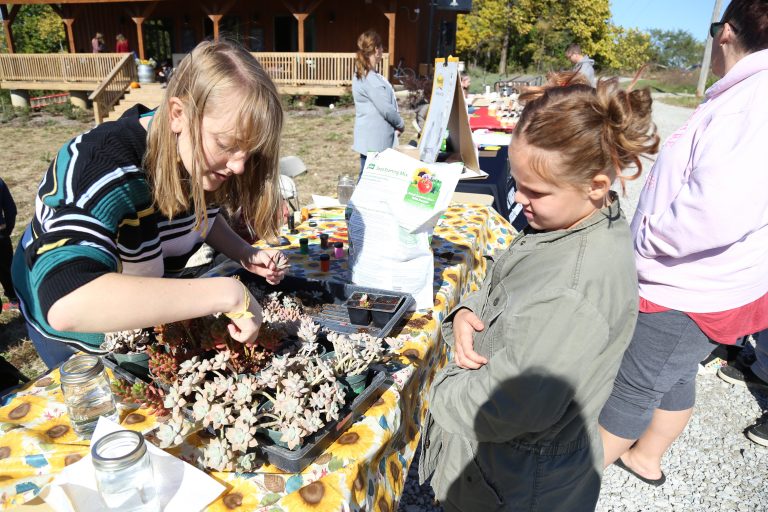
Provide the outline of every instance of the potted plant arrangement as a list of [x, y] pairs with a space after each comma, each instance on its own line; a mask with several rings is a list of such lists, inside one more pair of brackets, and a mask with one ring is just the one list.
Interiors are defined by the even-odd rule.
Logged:
[[[380, 340], [366, 333], [347, 335], [331, 332], [326, 336], [333, 346], [332, 356], [330, 360], [336, 374], [345, 384], [352, 396], [357, 396], [365, 387], [368, 371], [371, 365], [382, 360], [387, 351]], [[396, 338], [387, 338], [386, 343], [395, 348], [398, 343]]]
[[347, 308], [351, 323], [358, 325], [368, 325], [371, 321], [371, 311], [370, 313], [371, 302], [368, 294], [360, 292], [354, 292], [347, 300], [345, 304]]
[[111, 352], [117, 364], [128, 371], [144, 380], [148, 380], [149, 370], [149, 354], [147, 350], [152, 341], [152, 337], [150, 331], [143, 329], [132, 330], [106, 333], [104, 340], [100, 348]]
[[142, 83], [151, 83], [155, 82], [155, 69], [157, 62], [153, 58], [145, 59], [139, 59], [137, 58], [135, 62], [137, 66], [139, 82]]
[[361, 292], [355, 292], [346, 300], [346, 305], [351, 323], [358, 325], [367, 325], [372, 322], [377, 327], [383, 327], [394, 315], [403, 297], [392, 295], [373, 295]]
[[[157, 410], [167, 413], [167, 419], [158, 429], [156, 436], [162, 448], [178, 445], [190, 432], [203, 426], [213, 437], [202, 447], [201, 466], [220, 471], [251, 471], [258, 466], [258, 444], [277, 444], [291, 450], [298, 448], [323, 431], [327, 424], [336, 420], [350, 399], [348, 379], [362, 374], [364, 387], [365, 374], [372, 363], [383, 360], [388, 353], [385, 343], [397, 349], [397, 339], [381, 340], [365, 334], [346, 335], [325, 333], [335, 351], [321, 357], [320, 328], [294, 297], [280, 293], [260, 294], [256, 296], [262, 306], [264, 320], [256, 345], [248, 346], [231, 339], [227, 333], [227, 318], [214, 316], [163, 325], [156, 328], [157, 344], [149, 348], [151, 373], [161, 392], [153, 388], [148, 392], [123, 385], [121, 391], [137, 399], [142, 393], [150, 399]], [[292, 348], [284, 352], [286, 338]], [[360, 383], [353, 386], [360, 392]]]

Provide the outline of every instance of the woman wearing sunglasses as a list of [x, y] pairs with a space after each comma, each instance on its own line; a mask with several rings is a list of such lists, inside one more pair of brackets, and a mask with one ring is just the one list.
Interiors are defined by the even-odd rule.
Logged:
[[634, 336], [625, 354], [612, 393], [601, 414], [600, 421], [606, 465], [614, 463], [649, 484], [659, 486], [666, 480], [660, 464], [663, 455], [685, 428], [693, 411], [697, 365], [719, 344], [734, 344], [739, 337], [768, 328], [768, 174], [764, 167], [768, 120], [768, 3], [764, 0], [732, 0], [721, 20], [710, 28], [713, 39], [712, 69], [721, 79], [706, 91], [706, 98], [685, 125], [668, 139], [649, 174], [631, 226], [639, 281], [640, 313]]

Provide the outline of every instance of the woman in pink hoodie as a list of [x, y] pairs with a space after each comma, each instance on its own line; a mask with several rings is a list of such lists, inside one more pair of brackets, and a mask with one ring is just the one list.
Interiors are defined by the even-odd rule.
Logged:
[[635, 334], [625, 354], [612, 394], [599, 417], [606, 465], [614, 463], [649, 484], [659, 486], [666, 480], [661, 468], [661, 457], [686, 427], [694, 408], [696, 366], [718, 343], [733, 344], [739, 337], [768, 328], [768, 173], [765, 168], [766, 135], [768, 127], [768, 3], [763, 0], [732, 0], [719, 23], [713, 23], [709, 31], [713, 38], [712, 71], [722, 78], [706, 91], [706, 98], [683, 127], [668, 139], [646, 181], [632, 225], [640, 295], [640, 313]]

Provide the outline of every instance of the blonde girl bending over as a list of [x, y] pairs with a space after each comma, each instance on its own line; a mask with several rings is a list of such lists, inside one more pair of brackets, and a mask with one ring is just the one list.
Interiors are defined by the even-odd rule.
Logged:
[[283, 278], [280, 253], [256, 250], [235, 234], [219, 215], [219, 207], [240, 208], [245, 219], [261, 236], [269, 238], [277, 233], [280, 203], [278, 177], [279, 141], [283, 118], [278, 92], [266, 72], [244, 48], [229, 42], [202, 42], [183, 60], [169, 84], [161, 105], [154, 111], [138, 104], [116, 121], [105, 123], [71, 140], [59, 151], [39, 186], [34, 217], [24, 235], [14, 258], [13, 273], [30, 336], [47, 366], [56, 367], [76, 349], [97, 352], [105, 332], [146, 327], [216, 313], [228, 313], [231, 336], [245, 343], [255, 340], [262, 320], [260, 308], [242, 284], [232, 278], [174, 279], [203, 241], [275, 284]]

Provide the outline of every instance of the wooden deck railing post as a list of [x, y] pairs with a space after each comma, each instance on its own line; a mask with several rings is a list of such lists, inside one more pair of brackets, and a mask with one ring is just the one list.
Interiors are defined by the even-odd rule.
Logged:
[[214, 41], [219, 41], [220, 22], [223, 17], [223, 14], [209, 14], [208, 16], [213, 23], [213, 29]]
[[144, 60], [145, 58], [144, 50], [143, 31], [143, 27], [142, 27], [145, 17], [132, 17], [132, 19], [136, 25], [137, 33], [138, 49], [138, 53], [139, 59]]
[[72, 26], [75, 21], [75, 18], [64, 18], [61, 20], [65, 23], [67, 31], [69, 50], [70, 53], [76, 53], [76, 48], [74, 39], [73, 30]]

